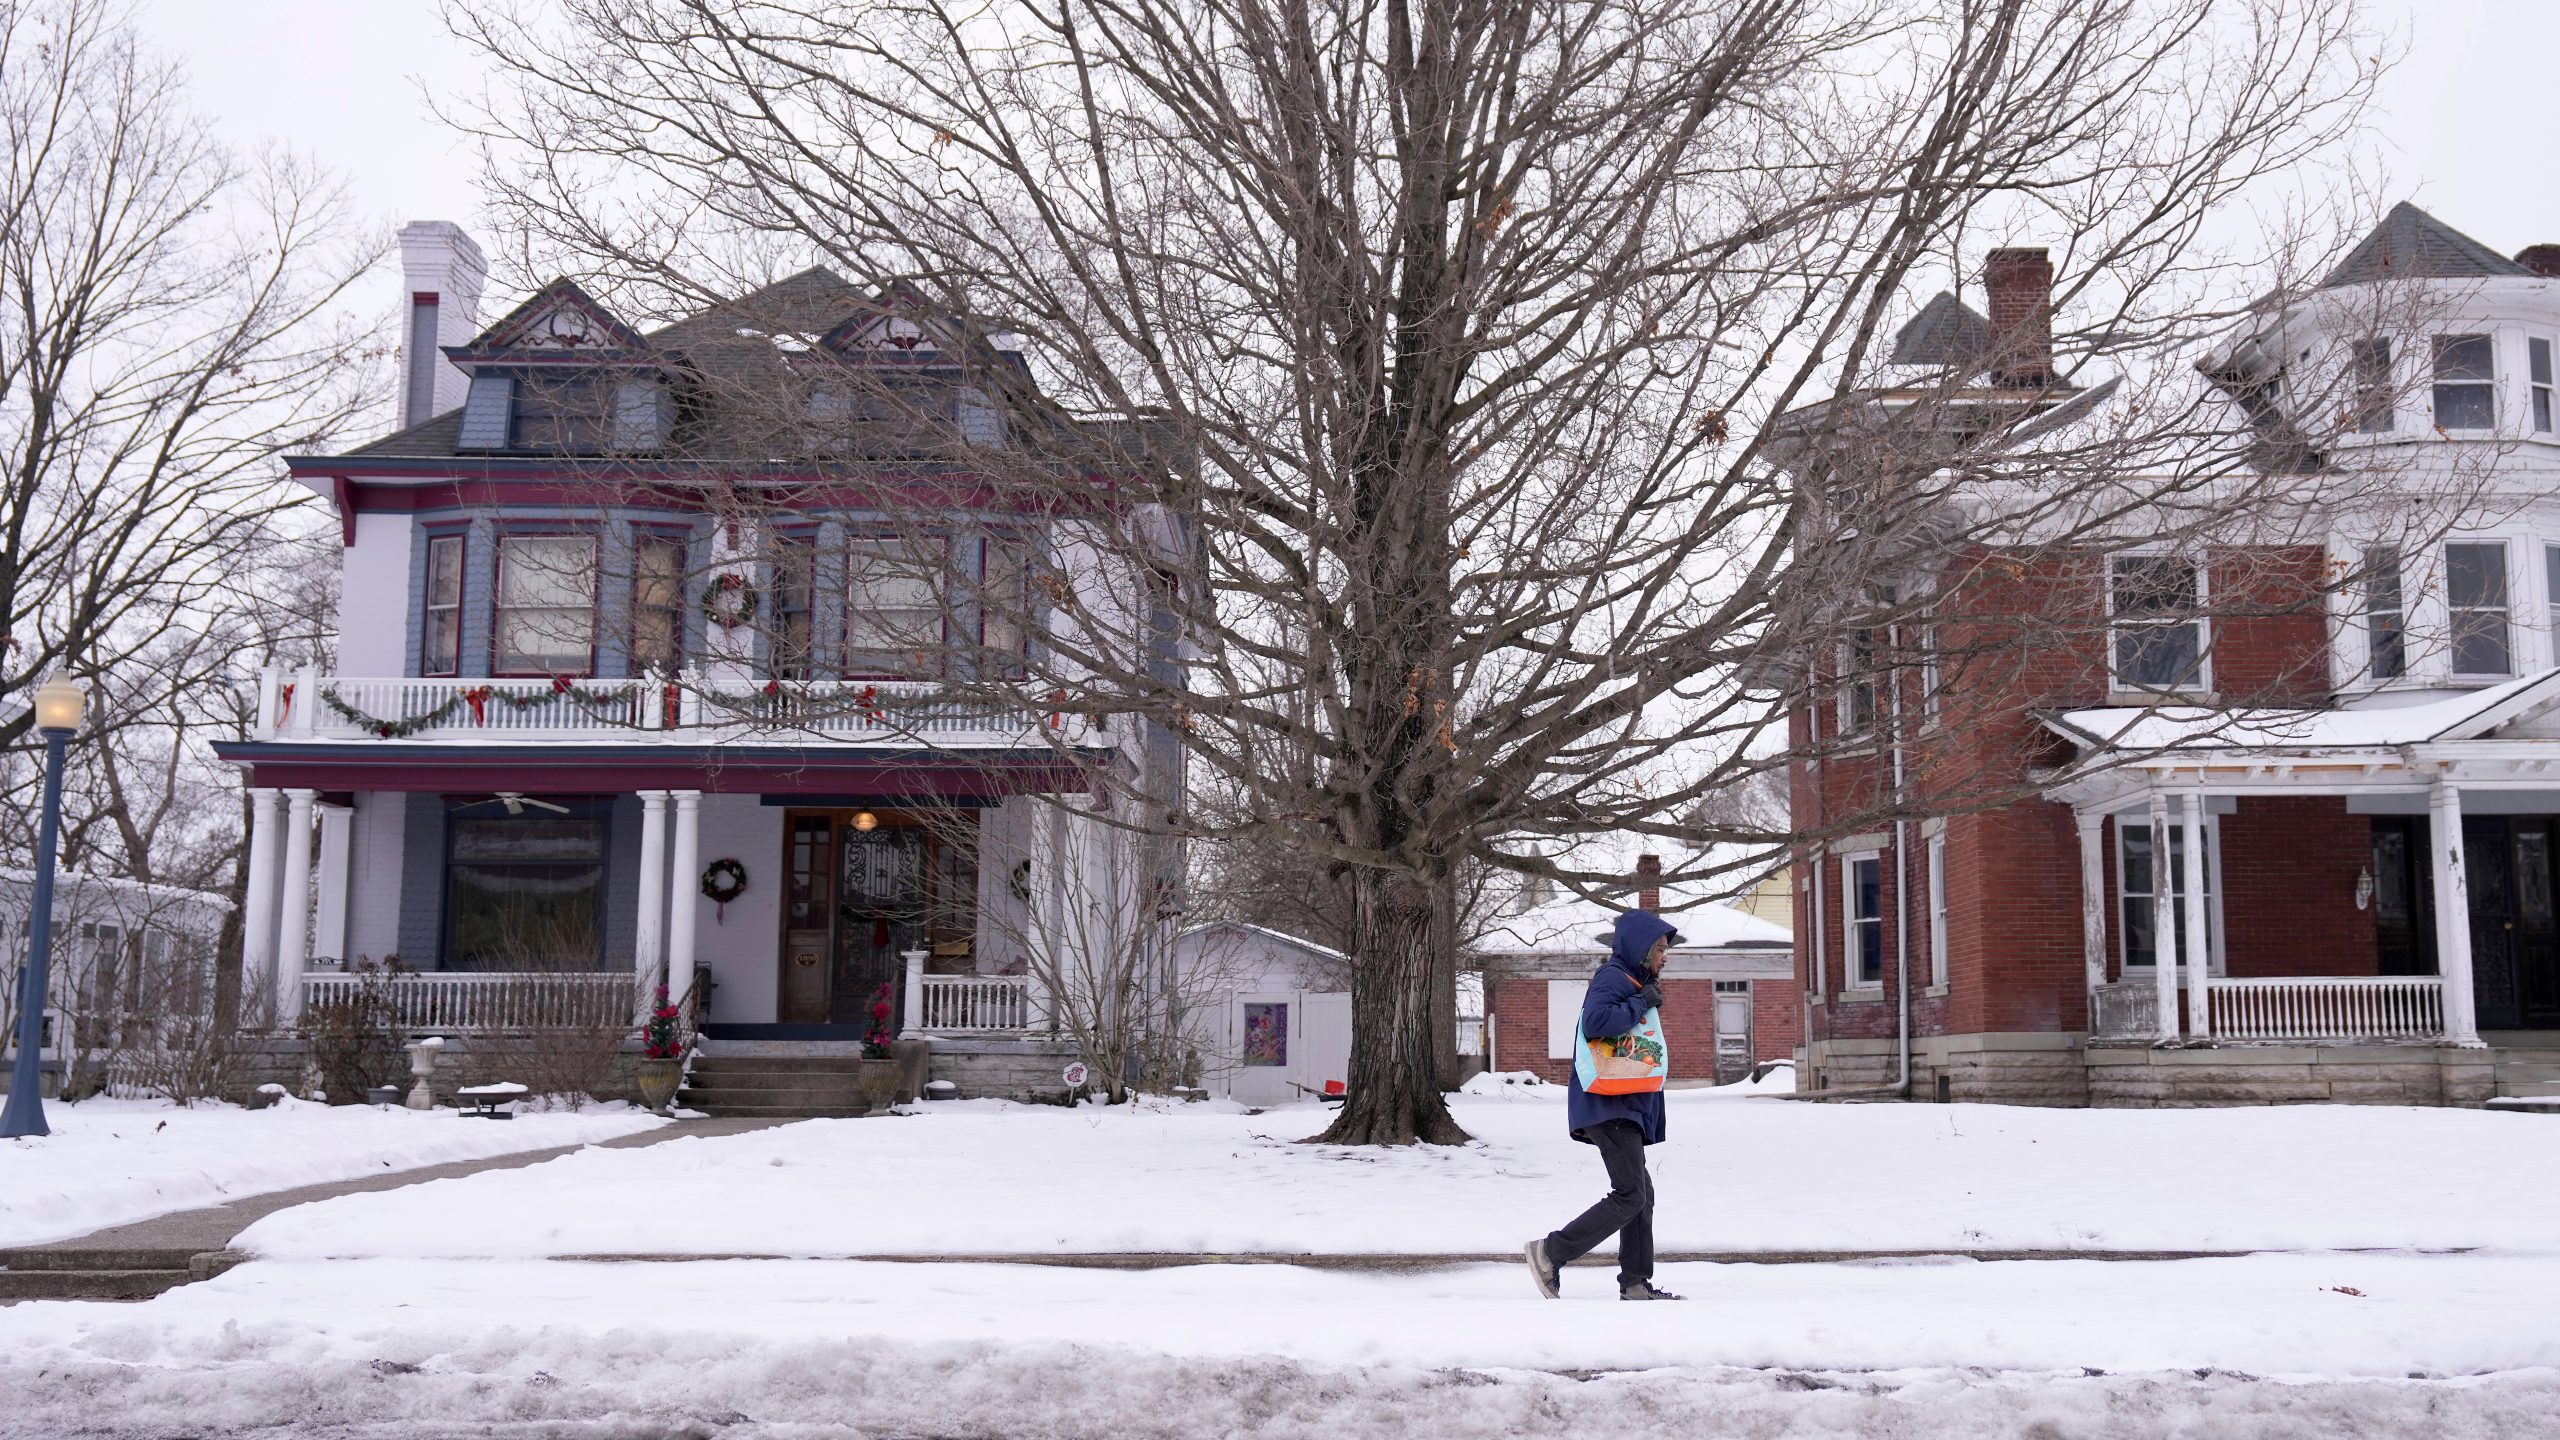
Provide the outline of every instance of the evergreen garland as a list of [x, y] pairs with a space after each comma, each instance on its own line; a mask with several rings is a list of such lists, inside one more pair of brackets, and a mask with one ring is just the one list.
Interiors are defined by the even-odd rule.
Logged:
[[565, 700], [599, 717], [611, 718], [611, 711], [631, 700], [630, 692], [579, 685], [565, 676], [555, 676], [547, 690], [529, 694], [516, 693], [485, 684], [458, 691], [427, 711], [392, 720], [370, 715], [347, 702], [334, 690], [323, 687], [320, 698], [332, 711], [360, 729], [382, 739], [404, 738], [443, 724], [467, 705], [472, 709], [475, 724], [484, 723], [486, 703], [494, 700], [519, 713]]

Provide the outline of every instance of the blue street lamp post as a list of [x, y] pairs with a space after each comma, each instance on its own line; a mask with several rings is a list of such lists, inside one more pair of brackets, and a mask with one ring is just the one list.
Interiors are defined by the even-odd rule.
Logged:
[[17, 1053], [5, 1110], [0, 1110], [0, 1138], [49, 1135], [41, 1098], [41, 1054], [48, 980], [53, 882], [58, 839], [61, 782], [68, 738], [78, 729], [85, 704], [85, 692], [57, 674], [34, 693], [35, 723], [47, 746], [28, 938], [28, 960], [22, 977]]

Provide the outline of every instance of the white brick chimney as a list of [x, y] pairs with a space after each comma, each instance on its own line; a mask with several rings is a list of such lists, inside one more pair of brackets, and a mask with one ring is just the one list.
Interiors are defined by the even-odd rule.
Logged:
[[401, 350], [400, 424], [404, 428], [462, 406], [467, 392], [467, 377], [443, 358], [438, 347], [466, 343], [478, 334], [477, 313], [486, 271], [485, 258], [477, 245], [461, 227], [446, 221], [414, 221], [399, 232], [407, 310]]

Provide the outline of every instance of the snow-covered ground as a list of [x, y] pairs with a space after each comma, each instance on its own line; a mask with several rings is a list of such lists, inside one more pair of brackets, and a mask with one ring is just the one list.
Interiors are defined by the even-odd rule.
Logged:
[[[729, 1137], [678, 1140], [640, 1150], [593, 1150], [536, 1166], [303, 1206], [262, 1220], [239, 1243], [262, 1256], [522, 1257], [627, 1254], [812, 1256], [1150, 1251], [1506, 1254], [1582, 1209], [1605, 1187], [1593, 1152], [1564, 1135], [1560, 1090], [1498, 1086], [1454, 1105], [1479, 1144], [1385, 1152], [1297, 1144], [1325, 1121], [1314, 1106], [1251, 1114], [1217, 1105], [1061, 1109], [976, 1101], [929, 1105], [904, 1118], [810, 1122]], [[1974, 1105], [1812, 1106], [1689, 1090], [1672, 1093], [1668, 1143], [1650, 1152], [1659, 1196], [1656, 1243], [1663, 1251], [2448, 1249], [2560, 1250], [2560, 1126], [2549, 1117], [2442, 1109], [2267, 1107], [2185, 1111], [2050, 1110]]]
[[136, 1307], [55, 1303], [0, 1308], [0, 1387], [29, 1433], [230, 1435], [283, 1424], [295, 1435], [458, 1433], [569, 1435], [1455, 1437], [1619, 1433], [1695, 1436], [2530, 1435], [2560, 1403], [2560, 1258], [2325, 1255], [2189, 1261], [1670, 1266], [1660, 1278], [1695, 1297], [1689, 1305], [1630, 1307], [1606, 1298], [1605, 1274], [1571, 1275], [1565, 1302], [1539, 1301], [1517, 1265], [1364, 1276], [1276, 1266], [1211, 1266], [1130, 1272], [1015, 1266], [800, 1262], [266, 1261]]
[[49, 1136], [0, 1141], [0, 1246], [42, 1243], [171, 1212], [221, 1204], [250, 1195], [430, 1165], [598, 1141], [668, 1123], [629, 1106], [532, 1115], [501, 1123], [464, 1118], [459, 1112], [324, 1106], [287, 1099], [259, 1112], [221, 1104], [185, 1108], [163, 1101], [92, 1099], [76, 1104], [48, 1103]]

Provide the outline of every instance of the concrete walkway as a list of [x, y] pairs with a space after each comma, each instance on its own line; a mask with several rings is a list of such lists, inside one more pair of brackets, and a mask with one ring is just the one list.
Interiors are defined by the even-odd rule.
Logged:
[[[278, 1210], [344, 1195], [395, 1189], [429, 1181], [530, 1166], [584, 1149], [588, 1145], [570, 1145], [421, 1167], [243, 1197], [219, 1206], [176, 1212], [38, 1246], [22, 1247], [30, 1250], [155, 1249], [220, 1250], [249, 1225]], [[635, 1148], [686, 1137], [715, 1137], [762, 1129], [781, 1122], [760, 1119], [704, 1118], [677, 1120], [663, 1127], [593, 1143], [599, 1148]]]

